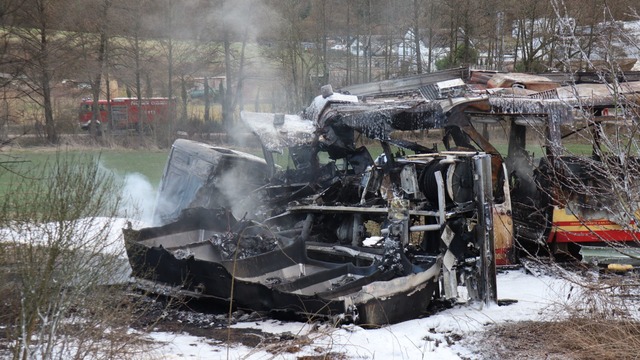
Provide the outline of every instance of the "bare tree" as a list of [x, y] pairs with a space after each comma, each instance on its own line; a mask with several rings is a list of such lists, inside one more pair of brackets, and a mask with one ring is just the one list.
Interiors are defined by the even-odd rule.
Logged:
[[[175, 25], [176, 17], [180, 16], [180, 10], [173, 1], [164, 1], [162, 4], [162, 18], [164, 25], [164, 33], [160, 43], [161, 50], [163, 55], [166, 60], [167, 72], [167, 86], [166, 95], [171, 103], [174, 98], [174, 82], [176, 62], [176, 43], [174, 39], [176, 35], [175, 33], [176, 29]], [[158, 134], [158, 126], [164, 126], [164, 140], [169, 145], [173, 140], [174, 126], [175, 120], [171, 114], [166, 120], [166, 124], [156, 125], [156, 134]], [[186, 103], [182, 105], [186, 108]]]
[[[516, 57], [519, 58], [521, 66], [519, 70], [527, 72], [539, 72], [545, 70], [542, 63], [545, 56], [549, 55], [549, 50], [556, 37], [557, 22], [558, 20], [552, 13], [549, 3], [534, 1], [524, 1], [519, 3], [515, 13], [515, 28], [517, 41], [515, 51]], [[518, 58], [514, 64], [518, 67]]]
[[[248, 1], [236, 1], [220, 0], [217, 4], [222, 10], [216, 20], [220, 22], [221, 26], [220, 30], [222, 34], [222, 44], [224, 56], [224, 67], [226, 78], [226, 85], [223, 94], [219, 94], [222, 104], [222, 109], [223, 125], [228, 131], [232, 129], [234, 125], [234, 114], [236, 106], [239, 102], [238, 97], [241, 96], [244, 79], [245, 50], [248, 39], [251, 22], [256, 19], [253, 14], [256, 9], [248, 10], [259, 5]], [[240, 40], [240, 51], [235, 50], [232, 45], [234, 40]]]
[[27, 88], [26, 95], [42, 107], [44, 122], [44, 128], [48, 142], [54, 144], [58, 142], [58, 134], [54, 117], [52, 98], [52, 82], [56, 77], [56, 69], [62, 67], [61, 60], [65, 58], [62, 53], [65, 48], [68, 38], [53, 35], [55, 26], [61, 26], [59, 19], [63, 18], [59, 12], [65, 9], [57, 6], [50, 0], [24, 0], [16, 10], [15, 15], [22, 27], [11, 27], [11, 36], [17, 40], [17, 44], [22, 51], [13, 53], [18, 58], [14, 61], [21, 63], [18, 75], [23, 84]]
[[92, 2], [81, 4], [89, 12], [96, 14], [92, 23], [93, 27], [86, 33], [80, 33], [78, 40], [82, 49], [83, 68], [91, 88], [93, 104], [93, 115], [92, 120], [89, 124], [89, 132], [94, 139], [103, 129], [104, 124], [99, 124], [100, 116], [100, 110], [99, 101], [102, 97], [102, 86], [104, 75], [107, 71], [108, 63], [108, 44], [110, 36], [110, 13], [112, 5], [112, 0], [103, 0], [98, 3]]
[[277, 1], [277, 10], [282, 18], [280, 22], [279, 34], [280, 40], [277, 47], [271, 52], [270, 57], [279, 63], [282, 70], [282, 74], [283, 84], [287, 98], [287, 109], [297, 109], [302, 107], [305, 102], [305, 89], [307, 85], [308, 74], [312, 68], [308, 54], [304, 51], [303, 22], [310, 14], [311, 6], [307, 1], [302, 2], [286, 0]]
[[0, 24], [4, 30], [0, 34], [0, 68], [4, 69], [4, 73], [0, 80], [0, 91], [2, 91], [2, 97], [0, 105], [0, 126], [3, 128], [0, 131], [0, 142], [5, 143], [8, 139], [8, 133], [6, 129], [11, 117], [11, 108], [9, 102], [15, 96], [15, 92], [12, 88], [12, 84], [13, 76], [19, 72], [18, 70], [21, 65], [16, 63], [16, 58], [9, 53], [12, 51], [19, 51], [11, 46], [13, 42], [11, 34], [11, 29], [15, 20], [14, 14], [21, 8], [22, 0], [7, 0], [0, 9]]
[[[152, 65], [148, 47], [144, 35], [144, 20], [143, 15], [148, 4], [145, 0], [124, 4], [120, 13], [127, 16], [129, 27], [125, 29], [126, 33], [126, 44], [117, 60], [121, 69], [126, 69], [124, 80], [128, 89], [132, 89], [136, 96], [138, 109], [142, 109], [144, 93], [143, 82], [146, 75]], [[146, 121], [145, 112], [139, 111], [136, 129], [142, 142], [144, 136]]]
[[422, 8], [421, 0], [413, 0], [413, 23], [412, 30], [414, 38], [415, 53], [416, 59], [417, 73], [419, 74], [423, 72], [422, 56], [421, 51], [421, 42], [420, 21], [420, 16]]

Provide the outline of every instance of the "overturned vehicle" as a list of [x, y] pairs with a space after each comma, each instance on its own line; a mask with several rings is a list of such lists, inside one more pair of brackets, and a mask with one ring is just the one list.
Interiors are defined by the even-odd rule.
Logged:
[[[399, 98], [390, 106], [387, 101], [361, 101], [355, 96], [329, 93], [319, 97], [300, 115], [290, 115], [242, 112], [242, 122], [260, 139], [264, 158], [183, 139], [175, 142], [161, 183], [156, 216], [163, 225], [149, 228], [124, 230], [127, 252], [136, 277], [177, 287], [195, 296], [231, 301], [237, 307], [260, 311], [292, 313], [310, 317], [318, 316], [370, 325], [393, 323], [424, 315], [433, 299], [458, 300], [458, 285], [466, 285], [468, 300], [490, 302], [496, 301], [495, 268], [493, 240], [493, 189], [491, 156], [483, 152], [460, 149], [441, 150], [390, 137], [394, 130], [415, 130], [441, 127], [445, 118], [441, 108], [418, 98]], [[355, 146], [365, 138], [369, 147]], [[375, 158], [370, 155], [373, 148], [379, 151]]]

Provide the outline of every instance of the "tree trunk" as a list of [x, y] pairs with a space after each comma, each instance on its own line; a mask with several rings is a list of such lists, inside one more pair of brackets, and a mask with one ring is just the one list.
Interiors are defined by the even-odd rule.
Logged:
[[345, 82], [347, 86], [351, 84], [351, 72], [352, 68], [351, 59], [351, 48], [352, 40], [351, 29], [350, 8], [351, 2], [347, 0], [346, 4], [347, 8], [347, 35], [346, 44], [347, 48], [346, 67], [346, 80]]
[[231, 103], [231, 97], [232, 93], [231, 88], [232, 80], [231, 75], [232, 77], [230, 46], [229, 32], [225, 23], [225, 28], [223, 31], [223, 37], [224, 55], [225, 61], [226, 83], [226, 87], [224, 96], [222, 98], [222, 110], [223, 122], [224, 128], [228, 131], [230, 131], [232, 126], [232, 115], [230, 107]]
[[211, 121], [210, 114], [210, 90], [208, 82], [209, 79], [207, 75], [204, 78], [204, 119], [205, 123], [209, 123]]
[[413, 0], [413, 24], [414, 40], [416, 60], [417, 69], [417, 73], [420, 74], [423, 72], [421, 51], [420, 44], [419, 18], [419, 10], [420, 12], [419, 0]]
[[94, 120], [90, 122], [89, 129], [90, 135], [94, 138], [101, 134], [103, 124], [98, 125], [98, 121], [101, 120], [99, 103], [102, 77], [102, 73], [105, 67], [107, 36], [102, 27], [99, 41], [98, 54], [98, 60], [99, 68], [96, 72], [93, 79], [92, 84], [93, 108], [93, 114], [92, 119]]
[[323, 85], [329, 83], [329, 70], [327, 52], [327, 39], [328, 35], [327, 30], [327, 20], [325, 2], [324, 0], [321, 0], [322, 6], [322, 23], [323, 31], [322, 48], [323, 56], [322, 54], [323, 60]]
[[42, 83], [44, 111], [45, 119], [45, 128], [47, 139], [50, 144], [57, 144], [58, 140], [58, 136], [54, 120], [53, 112], [53, 108], [51, 100], [51, 95], [50, 80], [49, 75], [47, 70], [43, 70], [43, 81]]
[[[186, 80], [184, 76], [181, 76], [180, 79], [181, 93], [180, 91], [182, 104], [181, 114], [181, 118], [182, 122], [186, 122], [188, 116], [187, 109], [188, 96], [187, 91], [186, 84]], [[221, 97], [224, 94], [220, 94]]]
[[52, 103], [51, 98], [50, 69], [49, 71], [48, 44], [47, 29], [43, 26], [40, 30], [41, 79], [41, 83], [42, 91], [45, 122], [45, 130], [47, 139], [50, 144], [56, 144], [58, 141], [58, 136], [54, 120]]
[[[173, 79], [174, 75], [173, 40], [173, 7], [174, 1], [168, 1], [164, 4], [167, 6], [166, 20], [167, 42], [167, 56], [168, 70], [167, 97], [171, 108], [173, 102]], [[165, 127], [166, 127], [166, 135], [167, 145], [171, 145], [173, 138], [173, 125], [175, 112], [172, 111], [167, 115]]]
[[231, 108], [232, 112], [239, 106], [241, 111], [243, 108], [243, 89], [244, 79], [245, 57], [245, 53], [246, 47], [248, 40], [248, 27], [245, 27], [243, 36], [243, 40], [241, 48], [239, 68], [238, 69], [236, 89]]
[[137, 130], [142, 141], [143, 137], [144, 129], [142, 111], [142, 94], [141, 63], [140, 44], [138, 31], [137, 30], [134, 36], [134, 52], [135, 74], [135, 81], [137, 101], [138, 112], [137, 125]]
[[355, 83], [360, 83], [360, 50], [361, 52], [360, 43], [360, 38], [359, 34], [356, 34], [356, 70], [355, 68], [356, 74]]

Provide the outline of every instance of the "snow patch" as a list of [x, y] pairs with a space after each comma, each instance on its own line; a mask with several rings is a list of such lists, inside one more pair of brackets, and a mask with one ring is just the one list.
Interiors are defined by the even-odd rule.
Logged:
[[307, 356], [331, 353], [341, 353], [352, 359], [415, 359], [428, 358], [448, 360], [453, 359], [478, 359], [482, 357], [463, 345], [458, 340], [475, 332], [484, 331], [489, 325], [530, 320], [547, 320], [557, 318], [559, 310], [574, 289], [570, 279], [548, 275], [534, 276], [521, 269], [498, 273], [498, 299], [518, 300], [513, 304], [506, 306], [476, 304], [459, 305], [431, 316], [375, 329], [367, 329], [354, 325], [345, 325], [335, 328], [331, 326], [296, 322], [283, 322], [271, 320], [236, 323], [233, 328], [250, 328], [273, 334], [291, 334], [308, 337], [310, 343], [295, 353], [274, 355], [263, 350], [234, 345], [228, 348], [225, 344], [215, 344], [204, 338], [181, 334], [155, 332], [150, 334], [151, 339], [160, 343], [157, 353], [170, 358], [190, 357], [194, 359], [217, 358], [226, 358], [228, 350], [230, 359], [246, 359], [295, 358]]

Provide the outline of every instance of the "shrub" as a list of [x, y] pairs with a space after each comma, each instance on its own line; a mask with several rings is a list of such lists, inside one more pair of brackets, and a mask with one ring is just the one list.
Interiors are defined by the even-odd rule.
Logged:
[[95, 159], [60, 154], [55, 160], [35, 169], [9, 169], [4, 167], [0, 171], [20, 171], [3, 196], [0, 212], [0, 221], [3, 226], [0, 232], [0, 291], [3, 295], [0, 313], [0, 326], [4, 329], [9, 351], [14, 359], [91, 358], [127, 358], [134, 349], [134, 338], [128, 334], [128, 324], [133, 318], [133, 305], [120, 290], [130, 271], [118, 236], [120, 229], [115, 228], [115, 217], [120, 201], [119, 188], [111, 176], [102, 171]]

